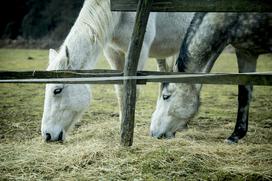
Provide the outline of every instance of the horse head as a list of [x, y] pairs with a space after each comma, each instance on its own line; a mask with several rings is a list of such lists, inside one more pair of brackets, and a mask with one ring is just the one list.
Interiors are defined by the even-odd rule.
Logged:
[[195, 115], [198, 110], [199, 104], [199, 89], [200, 89], [198, 85], [186, 84], [177, 84], [171, 83], [169, 84], [164, 84], [161, 95], [157, 102], [156, 109], [152, 115], [151, 125], [150, 128], [150, 132], [151, 136], [158, 138], [170, 138], [175, 137], [176, 132], [187, 128], [187, 124], [190, 119]]
[[[45, 94], [44, 109], [41, 128], [42, 136], [46, 141], [64, 141], [67, 131], [72, 127], [74, 123], [79, 120], [84, 112], [88, 107], [90, 103], [91, 94], [89, 85], [84, 84], [47, 84], [46, 87]], [[62, 47], [59, 53], [54, 50], [50, 49], [49, 54], [49, 65], [47, 70], [56, 70], [56, 66], [58, 70], [69, 70], [73, 69], [69, 56], [69, 52], [67, 47]]]

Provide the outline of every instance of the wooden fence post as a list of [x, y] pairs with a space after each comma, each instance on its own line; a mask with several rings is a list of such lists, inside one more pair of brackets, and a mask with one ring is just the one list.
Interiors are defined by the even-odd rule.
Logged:
[[[141, 51], [147, 24], [149, 15], [153, 0], [139, 0], [137, 8], [137, 12], [136, 19], [133, 32], [129, 46], [125, 64], [124, 72], [124, 76], [136, 76], [137, 72], [138, 63]], [[135, 111], [136, 101], [136, 80], [124, 80], [124, 84], [123, 113], [121, 123], [121, 146], [131, 146], [133, 142], [134, 124]]]

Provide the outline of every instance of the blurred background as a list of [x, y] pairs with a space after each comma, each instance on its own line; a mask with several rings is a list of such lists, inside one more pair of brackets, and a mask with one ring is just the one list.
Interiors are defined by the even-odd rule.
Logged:
[[55, 48], [58, 47], [66, 36], [74, 22], [83, 4], [84, 0], [10, 0], [6, 1], [2, 1], [3, 5], [1, 5], [0, 18], [0, 48], [4, 47], [9, 48], [47, 48], [51, 47]]

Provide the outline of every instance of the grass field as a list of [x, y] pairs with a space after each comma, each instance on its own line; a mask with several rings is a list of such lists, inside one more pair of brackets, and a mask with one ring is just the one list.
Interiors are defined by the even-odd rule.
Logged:
[[[45, 86], [41, 84], [0, 84], [0, 180], [133, 180], [272, 180], [272, 87], [255, 86], [249, 117], [250, 121], [248, 135], [236, 145], [228, 145], [224, 141], [232, 132], [234, 127], [237, 107], [237, 86], [213, 85], [205, 85], [201, 94], [202, 103], [199, 114], [190, 122], [189, 130], [181, 133], [177, 133], [176, 138], [169, 140], [159, 140], [149, 137], [149, 128], [151, 115], [154, 110], [157, 96], [158, 84], [148, 84], [142, 87], [141, 93], [137, 103], [134, 145], [130, 148], [123, 148], [119, 146], [119, 124], [117, 100], [112, 85], [99, 85], [93, 86], [93, 99], [90, 109], [84, 116], [80, 125], [72, 131], [64, 143], [44, 143], [41, 138], [40, 131]], [[44, 70], [47, 65], [47, 57], [48, 51], [42, 50], [22, 50], [0, 49], [0, 70]], [[219, 59], [212, 72], [237, 72], [235, 55], [224, 53]], [[272, 56], [264, 55], [259, 58], [258, 71], [272, 71]], [[146, 67], [147, 70], [156, 70], [155, 60], [150, 59]], [[107, 64], [102, 57], [97, 68], [108, 68]]]

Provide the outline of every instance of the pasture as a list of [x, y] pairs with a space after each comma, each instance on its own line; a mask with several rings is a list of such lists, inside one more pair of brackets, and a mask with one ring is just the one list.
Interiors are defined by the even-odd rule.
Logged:
[[[190, 122], [188, 131], [177, 133], [176, 138], [169, 140], [158, 140], [149, 136], [150, 117], [155, 108], [158, 91], [158, 84], [148, 84], [142, 87], [137, 103], [135, 122], [134, 145], [130, 148], [120, 147], [118, 107], [113, 85], [93, 85], [93, 97], [91, 107], [77, 126], [72, 131], [64, 143], [43, 143], [40, 133], [40, 128], [43, 108], [44, 84], [0, 84], [0, 180], [119, 180], [256, 180], [272, 180], [272, 87], [255, 86], [250, 111], [248, 135], [237, 144], [229, 145], [223, 141], [232, 133], [235, 124], [237, 107], [237, 86], [221, 85], [204, 85], [201, 95], [201, 105], [199, 114]], [[0, 49], [0, 70], [45, 70], [48, 62], [48, 50], [24, 50]], [[219, 58], [211, 72], [237, 72], [236, 55], [229, 53], [224, 53]], [[264, 55], [259, 58], [256, 71], [272, 71], [272, 55]], [[145, 70], [156, 70], [155, 60], [150, 59]], [[96, 68], [110, 68], [102, 56]]]

